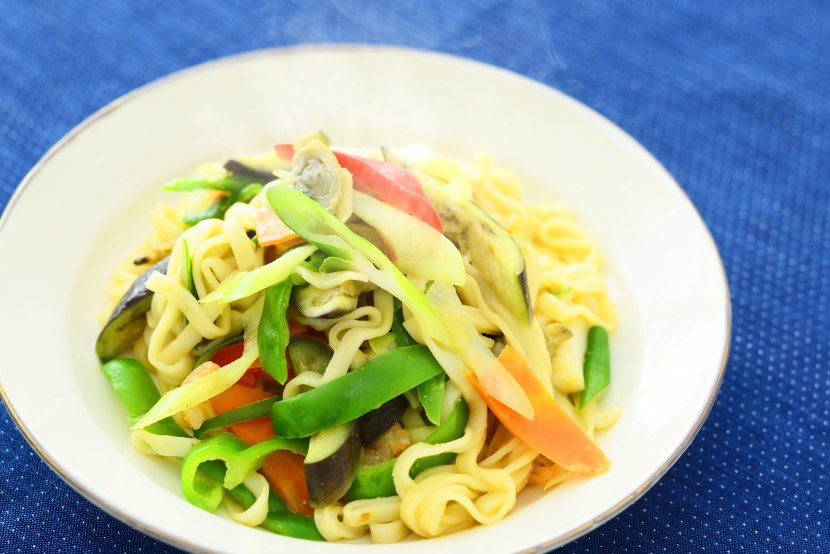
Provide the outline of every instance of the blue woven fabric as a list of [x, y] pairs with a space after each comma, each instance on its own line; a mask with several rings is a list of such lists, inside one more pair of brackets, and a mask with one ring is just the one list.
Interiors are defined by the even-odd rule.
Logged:
[[[315, 42], [362, 42], [396, 44], [454, 53], [508, 68], [564, 91], [606, 115], [648, 148], [680, 182], [709, 226], [723, 256], [733, 300], [733, 344], [725, 380], [712, 413], [688, 451], [648, 494], [612, 521], [563, 548], [561, 552], [830, 552], [828, 465], [830, 281], [830, 4], [825, 2], [689, 1], [604, 2], [595, 0], [520, 3], [483, 0], [459, 3], [407, 0], [395, 3], [336, 0], [329, 2], [104, 2], [5, 0], [0, 25], [0, 208], [4, 208], [19, 181], [52, 144], [89, 114], [129, 90], [168, 73], [208, 59], [264, 47]], [[0, 413], [0, 552], [162, 552], [172, 550], [113, 519], [66, 486], [30, 449], [4, 409]]]

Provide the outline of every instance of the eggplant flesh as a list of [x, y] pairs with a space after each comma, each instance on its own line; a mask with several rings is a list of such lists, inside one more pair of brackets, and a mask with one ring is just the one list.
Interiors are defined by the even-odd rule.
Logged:
[[166, 257], [139, 275], [119, 301], [98, 337], [96, 344], [96, 353], [99, 359], [104, 362], [116, 357], [133, 343], [141, 333], [145, 325], [144, 315], [150, 308], [153, 292], [146, 288], [146, 283], [150, 275], [156, 271], [163, 273], [167, 272], [169, 257]]
[[332, 504], [344, 496], [349, 489], [361, 464], [363, 451], [357, 420], [321, 431], [310, 439], [309, 450], [304, 463], [304, 472], [309, 494], [309, 504], [315, 508], [322, 508]]
[[470, 260], [480, 271], [487, 287], [499, 298], [510, 311], [521, 320], [529, 322], [532, 317], [532, 309], [525, 262], [523, 255], [518, 245], [504, 228], [484, 210], [470, 199], [458, 200], [438, 187], [427, 189], [430, 202], [434, 205], [443, 223], [445, 236], [458, 246], [461, 252], [469, 255]]
[[308, 285], [298, 288], [294, 294], [294, 302], [299, 312], [303, 315], [310, 318], [329, 317], [336, 317], [354, 310], [357, 306], [358, 296], [363, 289], [363, 285], [354, 281], [348, 281], [331, 289], [324, 290]]
[[333, 350], [329, 344], [317, 338], [303, 335], [298, 335], [290, 338], [287, 348], [287, 353], [295, 373], [297, 375], [303, 372], [310, 371], [323, 374], [333, 356]]

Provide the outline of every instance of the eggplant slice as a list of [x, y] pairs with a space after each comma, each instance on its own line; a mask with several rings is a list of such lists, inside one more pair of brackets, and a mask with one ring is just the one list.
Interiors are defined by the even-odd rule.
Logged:
[[96, 354], [101, 361], [105, 362], [116, 357], [133, 343], [141, 333], [145, 325], [144, 316], [150, 308], [153, 292], [146, 288], [146, 283], [150, 275], [156, 271], [166, 274], [169, 258], [168, 256], [139, 275], [120, 300], [98, 337], [96, 344]]
[[367, 413], [359, 418], [359, 424], [361, 440], [364, 446], [368, 446], [391, 427], [394, 423], [398, 422], [409, 405], [404, 395], [400, 395], [385, 403], [378, 408]]
[[444, 225], [444, 235], [454, 243], [462, 253], [469, 255], [471, 261], [482, 274], [485, 287], [490, 289], [509, 311], [521, 321], [528, 322], [532, 321], [532, 307], [524, 257], [518, 245], [508, 232], [494, 218], [471, 199], [457, 199], [439, 187], [425, 188], [430, 201], [436, 209]]
[[329, 344], [318, 338], [304, 335], [298, 335], [290, 338], [287, 348], [287, 353], [293, 369], [296, 375], [308, 371], [312, 371], [322, 375], [330, 362], [334, 353]]
[[304, 464], [304, 471], [309, 493], [309, 503], [312, 507], [321, 508], [332, 504], [345, 495], [352, 483], [362, 460], [363, 450], [357, 422], [353, 421], [326, 429], [311, 437], [308, 452]]
[[234, 159], [230, 159], [223, 166], [225, 170], [237, 176], [250, 179], [252, 183], [258, 183], [265, 184], [277, 179], [271, 170], [259, 168], [247, 165]]

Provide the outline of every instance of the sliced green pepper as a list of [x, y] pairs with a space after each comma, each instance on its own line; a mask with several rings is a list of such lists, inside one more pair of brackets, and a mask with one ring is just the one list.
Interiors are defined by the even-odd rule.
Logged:
[[257, 194], [262, 191], [263, 186], [258, 183], [251, 183], [245, 187], [236, 194], [235, 202], [239, 202], [246, 203], [250, 202]]
[[287, 378], [287, 360], [285, 351], [290, 338], [290, 333], [286, 313], [290, 302], [292, 283], [289, 278], [280, 283], [272, 286], [266, 290], [262, 316], [259, 324], [257, 337], [260, 353], [260, 358], [263, 370], [283, 385]]
[[182, 219], [183, 223], [189, 226], [193, 226], [204, 220], [217, 218], [221, 219], [234, 202], [234, 194], [229, 194], [219, 198], [203, 210], [185, 215]]
[[[269, 512], [265, 520], [259, 525], [270, 531], [281, 535], [308, 540], [325, 541], [325, 539], [320, 533], [317, 528], [313, 518], [296, 514], [290, 511], [285, 505], [277, 494], [272, 491], [269, 495]], [[246, 506], [237, 499], [244, 508]], [[279, 510], [281, 505], [284, 511]]]
[[[136, 360], [128, 358], [116, 358], [105, 363], [102, 367], [103, 372], [127, 410], [131, 422], [136, 423], [161, 398], [156, 386], [149, 374], [142, 364]], [[154, 434], [184, 437], [189, 436], [170, 416], [146, 427], [147, 431]]]
[[[345, 496], [346, 501], [391, 496], [397, 495], [393, 480], [393, 470], [397, 459], [394, 459], [375, 465], [364, 465], [360, 467], [352, 484]], [[452, 441], [462, 436], [468, 419], [468, 407], [463, 398], [459, 398], [456, 403], [446, 421], [442, 424], [423, 441], [430, 444], [440, 444]], [[441, 465], [451, 464], [455, 459], [456, 453], [449, 452], [417, 459], [410, 469], [410, 477], [414, 478], [423, 471]]]
[[185, 192], [199, 190], [214, 190], [232, 193], [240, 191], [247, 185], [251, 183], [250, 177], [239, 177], [232, 174], [228, 174], [218, 178], [190, 177], [180, 178], [169, 182], [162, 187], [163, 190], [171, 192]]
[[[231, 434], [224, 433], [198, 443], [192, 448], [185, 457], [182, 464], [182, 487], [185, 498], [194, 505], [211, 512], [217, 509], [223, 497], [222, 487], [232, 489], [241, 483], [251, 473], [259, 468], [267, 455], [277, 450], [287, 450], [304, 455], [307, 450], [307, 441], [287, 439], [276, 437], [252, 446]], [[198, 472], [201, 465], [212, 460], [219, 460], [225, 463], [226, 471], [223, 484], [205, 482], [199, 478]]]
[[[316, 528], [313, 518], [299, 515], [290, 511], [279, 496], [271, 489], [268, 500], [268, 514], [260, 526], [270, 531], [281, 535], [308, 540], [325, 540]], [[200, 465], [196, 478], [202, 490], [209, 488], [219, 486], [224, 482], [226, 470], [224, 465], [219, 461], [209, 461]], [[229, 494], [238, 502], [243, 509], [247, 509], [255, 503], [256, 497], [244, 484], [240, 484], [228, 490]]]
[[417, 391], [419, 399], [423, 407], [428, 420], [435, 425], [441, 424], [440, 420], [446, 382], [446, 374], [438, 374], [427, 380], [417, 386]]
[[[441, 373], [418, 385], [417, 390], [419, 399], [425, 411], [426, 416], [430, 422], [437, 425], [440, 424], [440, 417], [446, 381], [446, 376]], [[403, 311], [402, 304], [399, 299], [395, 298], [394, 303], [393, 321], [391, 327], [391, 332], [394, 336], [399, 347], [409, 346], [417, 343], [409, 334], [403, 325]]]
[[610, 384], [610, 357], [608, 333], [603, 326], [592, 326], [588, 332], [586, 350], [583, 366], [584, 388], [580, 394], [580, 411], [584, 407]]
[[394, 303], [393, 320], [391, 326], [391, 331], [395, 337], [397, 343], [399, 347], [410, 346], [418, 343], [409, 335], [403, 325], [403, 310], [401, 301], [394, 297]]
[[219, 198], [203, 210], [184, 216], [182, 220], [187, 226], [192, 226], [203, 220], [216, 218], [222, 219], [229, 208], [234, 204], [238, 202], [248, 202], [262, 190], [262, 185], [257, 183], [251, 183], [236, 191], [231, 192], [226, 195]]
[[262, 417], [270, 416], [272, 404], [279, 399], [275, 397], [273, 398], [268, 398], [238, 407], [212, 418], [205, 420], [199, 429], [194, 430], [194, 437], [201, 439], [207, 432], [225, 427], [229, 425]]
[[354, 420], [435, 375], [444, 372], [426, 346], [417, 345], [393, 350], [375, 358], [363, 366], [336, 379], [294, 397], [277, 402], [272, 407], [272, 421], [277, 435], [287, 437], [306, 437], [327, 428]]

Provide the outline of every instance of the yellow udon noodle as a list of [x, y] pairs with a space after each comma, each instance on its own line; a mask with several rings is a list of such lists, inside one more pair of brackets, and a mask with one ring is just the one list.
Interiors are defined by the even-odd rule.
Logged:
[[197, 295], [201, 299], [217, 288], [221, 282], [239, 271], [248, 271], [262, 265], [263, 249], [255, 247], [245, 232], [255, 228], [256, 212], [253, 206], [237, 203], [229, 209], [224, 220], [210, 219], [202, 221], [182, 233], [172, 250], [166, 275], [157, 272], [151, 275], [145, 286], [154, 293], [147, 319], [148, 324], [144, 334], [144, 342], [147, 346], [147, 359], [164, 383], [170, 386], [178, 386], [191, 370], [195, 359], [194, 348], [203, 341], [236, 334], [242, 330], [241, 313], [257, 299], [257, 294], [230, 304], [201, 303], [191, 294], [185, 281], [184, 249], [189, 251], [192, 261], [192, 273]]
[[[397, 542], [412, 532], [424, 537], [433, 537], [472, 526], [500, 521], [515, 505], [517, 495], [530, 480], [538, 454], [497, 423], [488, 436], [488, 408], [466, 379], [466, 369], [459, 358], [424, 336], [411, 316], [404, 324], [415, 339], [428, 345], [449, 376], [448, 393], [462, 394], [468, 405], [469, 416], [463, 437], [448, 443], [432, 445], [416, 441], [399, 456], [393, 473], [398, 496], [349, 502], [315, 510], [315, 521], [321, 534], [329, 540], [353, 539], [368, 534], [375, 543]], [[465, 171], [473, 186], [475, 200], [509, 231], [524, 252], [535, 319], [530, 339], [522, 343], [482, 292], [475, 269], [458, 293], [469, 321], [479, 333], [502, 334], [529, 360], [545, 359], [533, 365], [550, 368], [550, 357], [544, 344], [563, 324], [579, 331], [597, 323], [613, 331], [617, 319], [600, 266], [601, 258], [596, 244], [580, 227], [569, 210], [562, 205], [525, 205], [522, 201], [522, 184], [515, 174], [492, 165], [488, 155], [476, 155], [476, 166]], [[168, 275], [153, 275], [147, 286], [155, 292], [146, 330], [135, 349], [138, 357], [157, 373], [162, 389], [177, 387], [192, 368], [195, 347], [204, 341], [240, 332], [240, 313], [257, 299], [258, 294], [228, 305], [200, 304], [191, 295], [184, 280], [184, 241], [193, 260], [193, 276], [199, 298], [205, 296], [238, 271], [252, 269], [263, 264], [263, 249], [255, 248], [245, 232], [255, 228], [256, 209], [265, 201], [261, 194], [248, 205], [235, 204], [223, 220], [206, 220], [187, 230], [180, 220], [182, 212], [169, 207], [156, 208], [151, 217], [154, 233], [141, 250], [159, 259], [170, 252]], [[367, 342], [389, 332], [393, 316], [393, 299], [387, 292], [367, 287], [373, 294], [373, 303], [334, 319], [311, 319], [292, 311], [292, 318], [326, 333], [334, 354], [324, 373], [304, 372], [288, 382], [283, 395], [290, 397], [334, 379], [359, 366], [374, 355]], [[575, 409], [577, 395], [554, 389], [554, 399], [590, 435], [613, 424], [620, 412], [616, 409], [600, 410], [594, 400], [582, 411]], [[135, 447], [144, 453], [180, 457], [194, 438], [166, 442], [142, 435], [132, 437]], [[331, 289], [348, 280], [367, 282], [367, 276], [357, 272], [316, 273], [300, 267], [295, 272], [319, 289]], [[114, 304], [141, 270], [128, 260], [115, 271], [109, 292]], [[416, 459], [446, 452], [457, 453], [455, 464], [427, 470], [412, 480], [408, 474]], [[251, 526], [258, 524], [268, 489], [252, 482], [260, 507], [245, 514], [231, 506], [231, 516]], [[569, 478], [571, 474], [561, 468], [546, 475], [545, 490]], [[423, 437], [431, 428], [415, 426], [409, 433]]]

